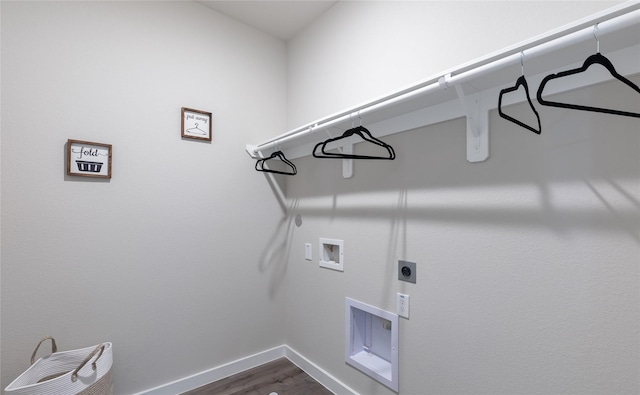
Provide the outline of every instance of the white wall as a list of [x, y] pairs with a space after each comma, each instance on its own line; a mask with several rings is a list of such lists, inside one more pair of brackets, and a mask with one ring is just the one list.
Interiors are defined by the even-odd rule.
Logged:
[[[285, 343], [281, 324], [284, 310], [280, 281], [284, 263], [281, 256], [270, 252], [282, 242], [278, 232], [282, 214], [263, 175], [254, 171], [243, 146], [279, 133], [286, 127], [286, 45], [193, 2], [2, 2], [2, 281], [1, 285], [2, 317], [2, 389], [28, 366], [30, 355], [40, 337], [54, 335], [61, 350], [113, 341], [115, 394], [131, 394]], [[113, 177], [109, 182], [65, 176], [64, 147], [69, 138], [113, 144]], [[180, 108], [184, 106], [213, 112], [213, 142], [205, 143], [180, 138]]]
[[[544, 129], [540, 137], [491, 113], [491, 156], [487, 162], [471, 164], [466, 161], [465, 120], [459, 119], [383, 138], [395, 148], [398, 157], [394, 162], [356, 161], [354, 179], [342, 179], [340, 162], [305, 157], [295, 160], [299, 175], [287, 179], [287, 193], [303, 222], [292, 234], [287, 272], [286, 343], [361, 394], [391, 394], [389, 390], [344, 363], [344, 298], [349, 297], [394, 312], [396, 291], [411, 295], [411, 318], [400, 322], [400, 394], [408, 394], [637, 393], [640, 386], [639, 301], [640, 211], [640, 125], [637, 119], [539, 106]], [[339, 2], [319, 22], [289, 44], [289, 127], [297, 126], [396, 89], [417, 80], [603, 9], [613, 3], [571, 2], [503, 2], [453, 3]], [[317, 267], [317, 247], [319, 237], [345, 240], [344, 274]], [[592, 100], [594, 89], [614, 107], [638, 100], [638, 95], [615, 84], [573, 92], [568, 100]], [[417, 261], [417, 285], [397, 281], [397, 259]], [[314, 261], [304, 261], [305, 242], [314, 243]], [[459, 20], [445, 17], [462, 8], [471, 14]], [[443, 43], [459, 43], [444, 51]]]
[[621, 2], [605, 1], [340, 1], [304, 32], [288, 42], [288, 130], [308, 123], [328, 115], [390, 93], [442, 72], [610, 7]]
[[[2, 169], [1, 388], [26, 368], [34, 343], [45, 335], [55, 335], [62, 350], [109, 340], [114, 342], [116, 394], [130, 394], [285, 343], [364, 395], [390, 392], [343, 363], [344, 296], [351, 297], [392, 311], [397, 290], [411, 295], [411, 320], [401, 320], [401, 394], [444, 393], [636, 393], [640, 384], [638, 339], [640, 224], [640, 145], [637, 120], [544, 108], [542, 136], [518, 129], [492, 114], [491, 157], [487, 163], [469, 165], [464, 157], [464, 120], [456, 120], [387, 138], [399, 155], [395, 162], [356, 164], [355, 179], [342, 180], [338, 162], [296, 159], [299, 175], [287, 181], [288, 194], [304, 222], [299, 229], [284, 218], [263, 175], [256, 173], [242, 148], [301, 124], [383, 94], [614, 4], [589, 2], [340, 2], [304, 34], [286, 45], [191, 2], [1, 2]], [[108, 182], [65, 177], [64, 144], [70, 137], [114, 144], [114, 177]], [[345, 273], [333, 272], [303, 260], [303, 245], [323, 236], [345, 239]], [[179, 139], [179, 109], [184, 106], [213, 111], [214, 129], [212, 144]], [[394, 278], [397, 258], [418, 261], [418, 285], [400, 283]], [[609, 96], [623, 100], [615, 86], [608, 86]]]

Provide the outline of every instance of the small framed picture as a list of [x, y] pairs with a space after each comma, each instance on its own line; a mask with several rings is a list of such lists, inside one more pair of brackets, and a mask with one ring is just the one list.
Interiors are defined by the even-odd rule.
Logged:
[[112, 145], [92, 142], [69, 139], [67, 143], [67, 175], [74, 176], [96, 177], [103, 178], [111, 178], [112, 158]]
[[182, 119], [181, 124], [182, 130], [181, 134], [183, 138], [187, 138], [210, 141], [212, 140], [212, 125], [211, 127], [212, 113], [183, 107], [181, 110]]

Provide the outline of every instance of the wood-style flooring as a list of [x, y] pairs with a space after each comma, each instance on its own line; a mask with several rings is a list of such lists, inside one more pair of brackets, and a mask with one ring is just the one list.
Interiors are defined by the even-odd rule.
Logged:
[[279, 395], [331, 395], [332, 393], [287, 359], [281, 358], [274, 361], [207, 385], [187, 392], [181, 395], [268, 395], [273, 392]]

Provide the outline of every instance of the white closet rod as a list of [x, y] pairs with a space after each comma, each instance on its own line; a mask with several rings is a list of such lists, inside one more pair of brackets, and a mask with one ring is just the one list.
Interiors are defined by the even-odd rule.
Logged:
[[349, 121], [367, 113], [414, 97], [449, 88], [472, 80], [499, 69], [520, 64], [522, 53], [526, 59], [538, 57], [587, 40], [593, 40], [595, 49], [594, 27], [597, 23], [597, 33], [598, 39], [616, 31], [636, 26], [640, 23], [640, 1], [632, 1], [585, 20], [579, 21], [567, 28], [557, 30], [529, 42], [504, 51], [496, 55], [447, 73], [437, 78], [433, 78], [395, 93], [293, 130], [256, 146], [246, 148], [251, 157], [259, 157], [261, 151], [277, 148], [279, 145], [307, 135], [319, 129], [326, 129], [338, 123]]
[[476, 67], [471, 70], [457, 74], [454, 72], [447, 82], [450, 85], [455, 85], [467, 82], [484, 74], [506, 67], [520, 64], [523, 53], [525, 60], [542, 56], [547, 54], [591, 39], [594, 43], [594, 53], [596, 46], [596, 39], [594, 33], [594, 28], [597, 24], [597, 37], [600, 38], [608, 34], [631, 27], [640, 23], [640, 10], [636, 10], [602, 22], [593, 21], [586, 27], [572, 33], [562, 35], [551, 40], [526, 49], [517, 50], [512, 54], [487, 64]]

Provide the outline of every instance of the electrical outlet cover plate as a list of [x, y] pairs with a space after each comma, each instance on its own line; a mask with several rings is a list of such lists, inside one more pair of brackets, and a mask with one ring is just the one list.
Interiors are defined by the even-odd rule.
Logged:
[[305, 259], [309, 261], [313, 260], [312, 259], [312, 247], [311, 243], [305, 243]]
[[397, 294], [397, 314], [400, 316], [408, 319], [409, 317], [410, 298], [409, 295], [398, 293]]
[[416, 284], [416, 277], [417, 273], [416, 268], [416, 263], [407, 261], [399, 260], [398, 263], [398, 280], [404, 281]]

